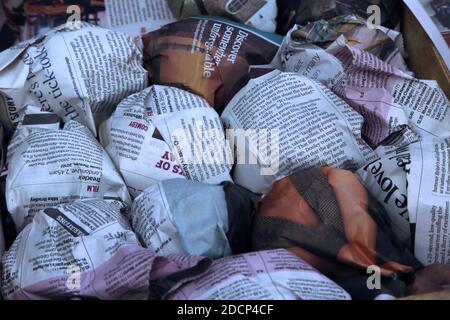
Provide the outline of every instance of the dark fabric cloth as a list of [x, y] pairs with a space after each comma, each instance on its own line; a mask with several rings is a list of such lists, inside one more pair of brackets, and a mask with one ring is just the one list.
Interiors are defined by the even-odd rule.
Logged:
[[[13, 10], [14, 11], [9, 11], [5, 6], [4, 11], [6, 15], [7, 20], [4, 25], [0, 25], [0, 52], [5, 50], [9, 48], [15, 44], [18, 40], [20, 35], [20, 27], [24, 25], [26, 20], [23, 10], [23, 3], [18, 7]], [[0, 3], [0, 6], [4, 5], [3, 3]]]
[[260, 197], [244, 188], [235, 184], [228, 182], [222, 184], [224, 189], [228, 212], [229, 222], [229, 230], [227, 236], [233, 254], [239, 254], [249, 252], [251, 248], [251, 237], [252, 223], [254, 216], [256, 213], [256, 208]]
[[208, 258], [204, 258], [197, 263], [194, 267], [177, 272], [165, 277], [154, 279], [150, 281], [149, 289], [149, 293], [148, 300], [160, 300], [173, 288], [178, 284], [188, 282], [194, 280], [208, 270], [214, 261]]
[[5, 244], [6, 248], [4, 249], [8, 250], [13, 243], [18, 234], [17, 234], [15, 225], [10, 215], [7, 210], [5, 192], [6, 177], [5, 176], [0, 179], [0, 211], [1, 209], [0, 217], [2, 220], [3, 227], [5, 239]]
[[407, 289], [405, 281], [401, 281], [395, 277], [391, 278], [383, 278], [380, 289], [376, 289], [369, 290], [367, 286], [368, 274], [352, 274], [351, 276], [345, 277], [339, 277], [335, 279], [336, 283], [348, 292], [351, 293], [353, 300], [372, 300], [376, 298], [382, 294], [390, 295], [396, 297], [402, 297], [407, 295]]
[[320, 171], [320, 169], [310, 169], [312, 170], [303, 171], [291, 176], [290, 179], [292, 183], [296, 188], [298, 192], [318, 215], [323, 223], [330, 228], [334, 229], [339, 233], [344, 234], [344, 229], [338, 204], [332, 188], [325, 176]]
[[342, 235], [334, 231], [332, 227], [322, 226], [317, 229], [312, 229], [299, 224], [294, 223], [286, 219], [282, 219], [273, 217], [256, 217], [254, 225], [253, 250], [257, 251], [284, 248], [299, 247], [324, 257], [334, 259], [337, 257], [339, 251], [346, 242]]

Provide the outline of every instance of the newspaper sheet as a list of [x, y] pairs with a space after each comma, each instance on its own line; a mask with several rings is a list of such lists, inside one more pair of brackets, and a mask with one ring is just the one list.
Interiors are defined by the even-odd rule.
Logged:
[[[38, 213], [32, 223], [26, 226], [2, 260], [2, 295], [7, 299], [69, 299], [73, 298], [120, 299], [147, 299], [150, 293], [152, 280], [184, 270], [183, 276], [178, 278], [174, 288], [186, 279], [195, 275], [195, 270], [187, 270], [196, 265], [203, 259], [183, 256], [157, 257], [153, 252], [142, 247], [121, 211], [124, 207], [121, 203], [90, 199], [46, 209]], [[172, 289], [158, 286], [159, 297]]]
[[51, 114], [37, 115], [27, 115], [17, 130], [8, 148], [7, 168], [3, 173], [6, 177], [6, 196], [7, 208], [15, 223], [16, 228], [19, 232], [36, 213], [43, 209], [63, 203], [69, 203], [75, 200], [85, 198], [110, 198], [119, 199], [131, 205], [131, 199], [122, 178], [106, 152], [88, 129], [75, 121], [68, 121], [61, 130], [58, 121], [53, 123], [55, 115]]
[[299, 258], [286, 250], [275, 250], [271, 251], [264, 251], [223, 258], [215, 261], [210, 269], [202, 278], [188, 283], [168, 295], [167, 299], [174, 300], [302, 300], [351, 300], [350, 296], [347, 292]]
[[247, 143], [237, 143], [236, 164], [233, 177], [237, 183], [256, 193], [264, 193], [274, 181], [285, 177], [300, 169], [306, 169], [326, 165], [355, 170], [377, 157], [373, 151], [364, 141], [361, 136], [363, 118], [341, 99], [320, 83], [297, 74], [274, 71], [267, 75], [251, 80], [248, 85], [237, 94], [227, 107], [222, 116], [226, 128], [235, 129], [232, 133]]

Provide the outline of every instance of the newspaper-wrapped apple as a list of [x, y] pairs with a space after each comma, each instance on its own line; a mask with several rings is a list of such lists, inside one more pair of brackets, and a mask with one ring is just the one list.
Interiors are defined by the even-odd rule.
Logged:
[[450, 216], [450, 192], [449, 188], [450, 174], [449, 168], [450, 138], [436, 138], [414, 139], [414, 135], [408, 140], [414, 140], [409, 144], [404, 144], [395, 137], [388, 140], [376, 150], [380, 158], [370, 163], [358, 170], [358, 177], [375, 198], [383, 205], [392, 221], [392, 228], [398, 237], [404, 240], [407, 246], [424, 265], [441, 264], [450, 264], [450, 245], [447, 239], [450, 235], [450, 231], [447, 227]]
[[211, 267], [201, 278], [185, 284], [167, 295], [167, 299], [172, 300], [303, 300], [350, 300], [349, 294], [342, 288], [312, 267], [305, 261], [286, 250], [272, 250], [268, 251], [255, 252], [219, 259], [214, 262]]
[[232, 166], [232, 157], [219, 116], [208, 104], [204, 99], [186, 91], [171, 87], [155, 85], [125, 99], [118, 106], [112, 117], [101, 126], [99, 132], [100, 140], [121, 173], [132, 196], [136, 196], [153, 183], [167, 179], [184, 178], [191, 180], [216, 184], [231, 180], [230, 173]]
[[41, 36], [21, 43], [0, 53], [0, 119], [10, 137], [27, 104], [40, 107], [42, 111], [55, 113], [65, 120], [75, 120], [86, 126], [96, 135], [96, 125], [109, 117], [118, 103], [124, 98], [145, 88], [147, 84], [147, 73], [142, 66], [142, 54], [128, 35], [80, 22], [79, 29], [72, 25], [62, 25]]
[[[324, 274], [329, 276], [348, 291], [355, 298], [375, 298], [383, 293], [398, 297], [406, 294], [406, 279], [422, 266], [409, 250], [408, 246], [398, 239], [387, 215], [382, 206], [371, 196], [353, 173], [345, 170], [324, 167], [300, 171], [275, 183], [262, 201], [255, 221], [252, 240], [253, 250], [264, 250], [278, 248], [286, 248], [305, 260]], [[376, 284], [368, 278], [375, 273], [378, 278]]]
[[[2, 260], [2, 295], [7, 299], [13, 300], [36, 299], [69, 299], [73, 298], [100, 299], [134, 299], [159, 298], [173, 290], [169, 284], [174, 284], [167, 277], [176, 276], [178, 284], [182, 284], [185, 278], [192, 278], [204, 272], [211, 263], [206, 259], [182, 256], [159, 257], [153, 252], [142, 247], [122, 213], [125, 208], [121, 202], [89, 199], [76, 201], [70, 204], [45, 209], [37, 213], [32, 223], [26, 226]], [[151, 285], [157, 282], [158, 286]]]
[[186, 19], [163, 27], [159, 30], [147, 34], [143, 37], [144, 49], [144, 64], [149, 73], [150, 82], [174, 86], [188, 90], [205, 98], [209, 104], [215, 108], [219, 114], [236, 93], [250, 80], [249, 68], [253, 65], [265, 65], [271, 62], [277, 52], [282, 41], [281, 37], [274, 34], [264, 33], [227, 20], [220, 20], [210, 17], [199, 17]]
[[17, 230], [21, 230], [37, 212], [46, 208], [84, 198], [110, 198], [119, 199], [130, 205], [131, 199], [124, 182], [107, 153], [96, 139], [88, 128], [75, 121], [66, 122], [60, 129], [60, 119], [55, 114], [44, 113], [40, 114], [27, 114], [15, 133], [8, 147], [7, 166], [2, 174], [6, 174], [6, 198], [7, 208], [15, 223]]
[[152, 185], [136, 198], [132, 206], [131, 212], [133, 228], [140, 237], [145, 245], [159, 254], [183, 253], [198, 256], [205, 256], [216, 258], [250, 251], [250, 232], [252, 220], [258, 197], [241, 187], [228, 182], [218, 185], [212, 185], [180, 179], [171, 179]]
[[239, 92], [228, 105], [222, 116], [225, 125], [236, 137], [236, 165], [234, 171], [234, 181], [256, 193], [265, 193], [272, 182], [288, 176], [297, 170], [320, 167], [325, 164], [334, 167], [356, 170], [368, 162], [376, 159], [376, 155], [361, 137], [363, 118], [341, 99], [320, 83], [297, 74], [274, 71], [266, 75], [252, 80]]

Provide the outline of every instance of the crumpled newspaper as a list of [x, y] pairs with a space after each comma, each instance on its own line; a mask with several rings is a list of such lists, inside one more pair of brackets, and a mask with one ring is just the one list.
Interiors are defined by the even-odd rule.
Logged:
[[172, 179], [163, 181], [152, 185], [136, 198], [131, 209], [131, 217], [133, 228], [148, 248], [162, 255], [179, 253], [216, 258], [250, 251], [250, 232], [253, 215], [256, 209], [256, 204], [258, 197], [241, 187], [230, 183], [225, 183], [221, 185], [212, 185], [180, 179]]
[[410, 172], [411, 160], [411, 156], [410, 145], [419, 141], [420, 137], [409, 128], [406, 125], [402, 130], [395, 133], [381, 143], [379, 147], [374, 150], [379, 158], [374, 161], [367, 164], [356, 172], [359, 179], [366, 188], [379, 203], [383, 206], [391, 221], [392, 228], [398, 238], [413, 252], [414, 246], [413, 239], [414, 229], [408, 213], [408, 177]]
[[346, 83], [346, 77], [343, 66], [335, 56], [313, 43], [309, 43], [303, 39], [298, 39], [293, 35], [300, 29], [296, 25], [285, 37], [279, 51], [271, 63], [265, 66], [258, 66], [258, 68], [267, 69], [275, 68], [284, 72], [291, 72], [299, 74], [313, 80], [317, 80], [330, 89], [343, 88]]
[[306, 25], [307, 23], [316, 21], [322, 19], [330, 19], [343, 14], [356, 14], [366, 19], [371, 17], [375, 13], [371, 10], [367, 10], [375, 4], [380, 10], [380, 25], [390, 27], [394, 27], [398, 24], [401, 12], [400, 8], [401, 0], [278, 0], [279, 11], [277, 32], [281, 34], [286, 34], [295, 24]]
[[253, 65], [264, 65], [270, 63], [277, 52], [282, 41], [282, 37], [274, 34], [265, 33], [228, 20], [211, 17], [199, 17], [197, 18], [190, 18], [167, 25], [156, 31], [149, 33], [143, 36], [144, 50], [144, 64], [149, 74], [152, 83], [174, 86], [190, 91], [205, 98], [220, 115], [226, 105], [233, 97], [250, 79], [249, 67]]
[[288, 176], [298, 170], [319, 167], [327, 165], [356, 171], [365, 164], [376, 159], [376, 155], [361, 137], [363, 118], [347, 104], [323, 85], [318, 82], [294, 73], [286, 73], [276, 70], [264, 76], [254, 79], [233, 98], [221, 117], [227, 128], [234, 129], [234, 133], [240, 143], [236, 143], [236, 163], [233, 177], [235, 182], [256, 193], [265, 193], [273, 182]]
[[[432, 265], [421, 270], [414, 275], [414, 279], [412, 283], [408, 288], [409, 294], [414, 295], [405, 299], [418, 300], [449, 300], [450, 296], [450, 265]], [[414, 296], [419, 295], [421, 296]]]
[[226, 181], [231, 181], [230, 172], [232, 168], [232, 160], [231, 151], [225, 137], [224, 131], [218, 115], [207, 103], [204, 99], [189, 92], [172, 87], [154, 85], [125, 99], [120, 103], [112, 116], [99, 129], [100, 140], [122, 175], [131, 195], [135, 197], [152, 184], [165, 179], [184, 178], [191, 180], [216, 184]]
[[231, 19], [238, 22], [243, 23], [260, 30], [267, 32], [275, 32], [277, 24], [276, 17], [277, 19], [278, 9], [276, 0], [248, 0], [246, 1], [236, 0], [168, 0], [167, 1], [175, 17], [181, 19], [201, 15], [219, 16]]
[[65, 120], [75, 120], [86, 126], [96, 135], [96, 124], [109, 117], [118, 103], [124, 98], [145, 88], [147, 84], [147, 73], [142, 66], [142, 54], [127, 35], [81, 22], [79, 30], [70, 25], [62, 25], [41, 36], [21, 43], [0, 53], [0, 119], [10, 137], [26, 106], [33, 105], [40, 107], [43, 111], [55, 113]]
[[67, 121], [61, 129], [58, 115], [47, 113], [38, 114], [27, 114], [17, 129], [8, 148], [7, 163], [2, 174], [6, 176], [6, 196], [7, 208], [19, 232], [37, 212], [43, 209], [63, 203], [68, 203], [81, 198], [112, 198], [121, 200], [131, 205], [131, 199], [122, 178], [108, 155], [88, 128], [75, 121]]
[[364, 116], [365, 122], [363, 133], [370, 145], [375, 148], [391, 134], [401, 130], [403, 126], [407, 125], [422, 137], [447, 138], [450, 134], [450, 102], [436, 81], [429, 81], [416, 79], [410, 75], [386, 63], [370, 53], [348, 45], [344, 45], [341, 47], [337, 47], [333, 53], [342, 63], [347, 79], [343, 92], [339, 92], [340, 88], [336, 90], [354, 109]]
[[290, 31], [287, 40], [298, 42], [314, 44], [326, 49], [334, 45], [334, 41], [345, 41], [349, 45], [369, 52], [385, 62], [390, 64], [404, 71], [408, 71], [404, 57], [406, 54], [403, 44], [403, 38], [400, 32], [380, 26], [368, 27], [367, 21], [356, 15], [342, 15], [329, 20], [320, 20], [310, 23], [305, 26], [297, 25]]
[[[3, 220], [6, 214], [6, 212], [4, 212], [5, 208], [3, 206], [3, 200], [0, 200], [0, 257], [2, 256], [5, 249], [5, 236], [3, 226]], [[6, 155], [5, 150], [5, 140], [4, 131], [2, 126], [0, 123], [0, 167], [3, 168], [4, 163]], [[4, 189], [0, 187], [0, 196], [4, 198], [3, 190]]]
[[3, 210], [1, 213], [0, 211], [0, 256], [2, 256], [5, 249], [5, 237], [3, 227], [3, 221], [2, 221], [4, 213], [3, 214]]
[[[298, 171], [292, 175], [275, 183], [262, 200], [254, 225], [252, 243], [253, 250], [265, 250], [279, 248], [286, 248], [305, 260], [324, 274], [329, 276], [351, 294], [359, 298], [375, 298], [382, 294], [400, 297], [406, 293], [406, 279], [422, 266], [405, 245], [398, 239], [382, 206], [371, 196], [353, 173], [345, 170], [324, 167], [322, 168]], [[368, 287], [369, 278], [374, 273], [375, 269], [380, 279], [379, 287]]]
[[299, 30], [296, 26], [289, 34], [275, 58], [269, 66], [274, 66], [284, 71], [297, 73], [319, 81], [325, 85], [342, 98], [360, 114], [365, 118], [362, 134], [365, 140], [372, 148], [376, 148], [383, 141], [391, 135], [402, 130], [406, 124], [421, 137], [427, 136], [441, 138], [450, 137], [450, 127], [446, 124], [450, 123], [450, 102], [438, 85], [436, 81], [421, 80], [384, 61], [369, 51], [364, 50], [358, 45], [352, 44], [344, 35], [340, 36], [325, 50], [313, 44], [305, 43], [301, 39], [297, 41], [293, 35]]
[[216, 260], [205, 274], [196, 280], [187, 282], [166, 296], [170, 300], [305, 300], [347, 300], [351, 299], [347, 292], [300, 258], [286, 250], [271, 250], [267, 251], [253, 252]]
[[36, 214], [32, 222], [21, 232], [8, 252], [2, 258], [2, 296], [10, 300], [22, 299], [71, 299], [75, 298], [118, 299], [157, 299], [175, 289], [185, 281], [192, 279], [206, 271], [211, 263], [208, 259], [176, 255], [165, 257], [159, 257], [153, 252], [142, 247], [122, 213], [125, 208], [121, 202], [89, 199], [76, 201], [70, 204], [45, 209]]
[[[448, 236], [448, 222], [450, 218], [450, 189], [449, 185], [450, 177], [449, 165], [450, 147], [450, 138], [429, 138], [415, 139], [407, 131], [396, 137], [391, 138], [376, 150], [380, 158], [373, 162], [366, 165], [358, 171], [358, 177], [379, 202], [383, 204], [392, 221], [392, 229], [399, 238], [403, 239], [410, 249], [424, 265], [441, 264], [450, 264], [450, 244], [447, 240]], [[410, 143], [406, 143], [409, 139]]]

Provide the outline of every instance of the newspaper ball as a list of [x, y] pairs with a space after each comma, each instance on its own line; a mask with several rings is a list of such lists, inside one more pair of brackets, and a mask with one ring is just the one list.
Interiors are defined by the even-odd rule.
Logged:
[[106, 152], [88, 129], [76, 121], [68, 121], [61, 130], [59, 119], [55, 114], [31, 114], [26, 116], [13, 137], [8, 148], [7, 164], [3, 173], [7, 175], [6, 180], [6, 198], [7, 208], [15, 223], [16, 229], [20, 231], [37, 212], [46, 208], [84, 198], [109, 198], [118, 199], [130, 204], [131, 200], [123, 180]]
[[205, 98], [220, 115], [226, 105], [233, 97], [250, 79], [250, 67], [254, 65], [266, 65], [270, 63], [276, 54], [282, 41], [281, 36], [260, 32], [227, 20], [210, 17], [199, 17], [186, 19], [164, 26], [159, 30], [143, 35], [144, 51], [144, 64], [149, 73], [150, 81], [154, 83], [175, 86], [188, 90]]
[[[381, 294], [388, 294], [394, 296], [403, 296], [405, 292], [405, 279], [423, 266], [408, 249], [410, 248], [396, 236], [396, 231], [383, 208], [367, 191], [353, 172], [327, 167], [317, 169], [301, 170], [275, 183], [260, 204], [258, 213], [253, 226], [252, 246], [253, 250], [265, 250], [279, 248], [286, 248], [305, 260], [324, 274], [329, 276], [356, 297], [372, 299]], [[371, 288], [367, 286], [374, 269], [378, 274], [379, 286]]]
[[[450, 174], [448, 161], [450, 152], [450, 138], [419, 139], [408, 129], [402, 134], [390, 138], [386, 145], [382, 145], [376, 150], [380, 158], [366, 165], [357, 172], [360, 180], [370, 192], [383, 206], [386, 210], [392, 223], [392, 229], [405, 243], [415, 255], [424, 265], [441, 264], [450, 264], [450, 244], [447, 240], [449, 233], [446, 222], [450, 220], [450, 192], [449, 188]], [[412, 140], [412, 143], [404, 144]]]
[[346, 291], [298, 257], [286, 250], [272, 250], [268, 251], [255, 252], [219, 259], [215, 261], [209, 270], [198, 280], [187, 283], [165, 297], [170, 300], [351, 300], [350, 296]]
[[85, 23], [81, 23], [78, 29], [67, 25], [63, 25], [52, 30], [44, 35], [21, 43], [0, 53], [0, 120], [10, 136], [13, 132], [26, 105], [37, 105], [44, 111], [57, 113], [64, 120], [75, 120], [86, 126], [96, 135], [96, 125], [109, 117], [118, 103], [124, 98], [145, 88], [147, 84], [147, 73], [142, 66], [142, 54], [130, 38], [124, 34]]
[[140, 237], [145, 245], [159, 254], [165, 255], [175, 253], [184, 253], [196, 256], [206, 256], [212, 258], [216, 258], [249, 251], [250, 247], [250, 231], [252, 220], [252, 216], [259, 198], [250, 192], [232, 183], [225, 183], [221, 185], [213, 185], [177, 179], [163, 181], [151, 186], [135, 199], [131, 209], [132, 222], [134, 230]]
[[235, 136], [236, 164], [234, 171], [234, 179], [236, 183], [254, 192], [265, 193], [273, 182], [288, 176], [297, 170], [320, 167], [325, 164], [333, 167], [357, 170], [369, 161], [376, 159], [376, 155], [363, 139], [361, 133], [364, 118], [322, 84], [298, 74], [274, 71], [266, 75], [252, 80], [230, 102], [221, 117], [225, 124]]
[[100, 141], [113, 160], [123, 177], [131, 195], [135, 197], [152, 184], [163, 180], [179, 178], [215, 184], [231, 180], [232, 158], [231, 151], [225, 137], [224, 130], [218, 115], [208, 104], [204, 99], [189, 92], [177, 88], [154, 85], [125, 99], [120, 103], [112, 116], [100, 126], [99, 133]]
[[150, 296], [156, 299], [171, 291], [173, 286], [183, 285], [185, 278], [194, 278], [206, 271], [210, 264], [207, 259], [183, 256], [157, 257], [154, 252], [142, 247], [122, 213], [123, 204], [117, 201], [106, 201], [90, 199], [76, 201], [70, 204], [45, 209], [37, 213], [32, 223], [26, 226], [2, 260], [2, 296], [9, 300], [44, 299], [69, 299], [73, 298], [100, 299], [146, 299]]

